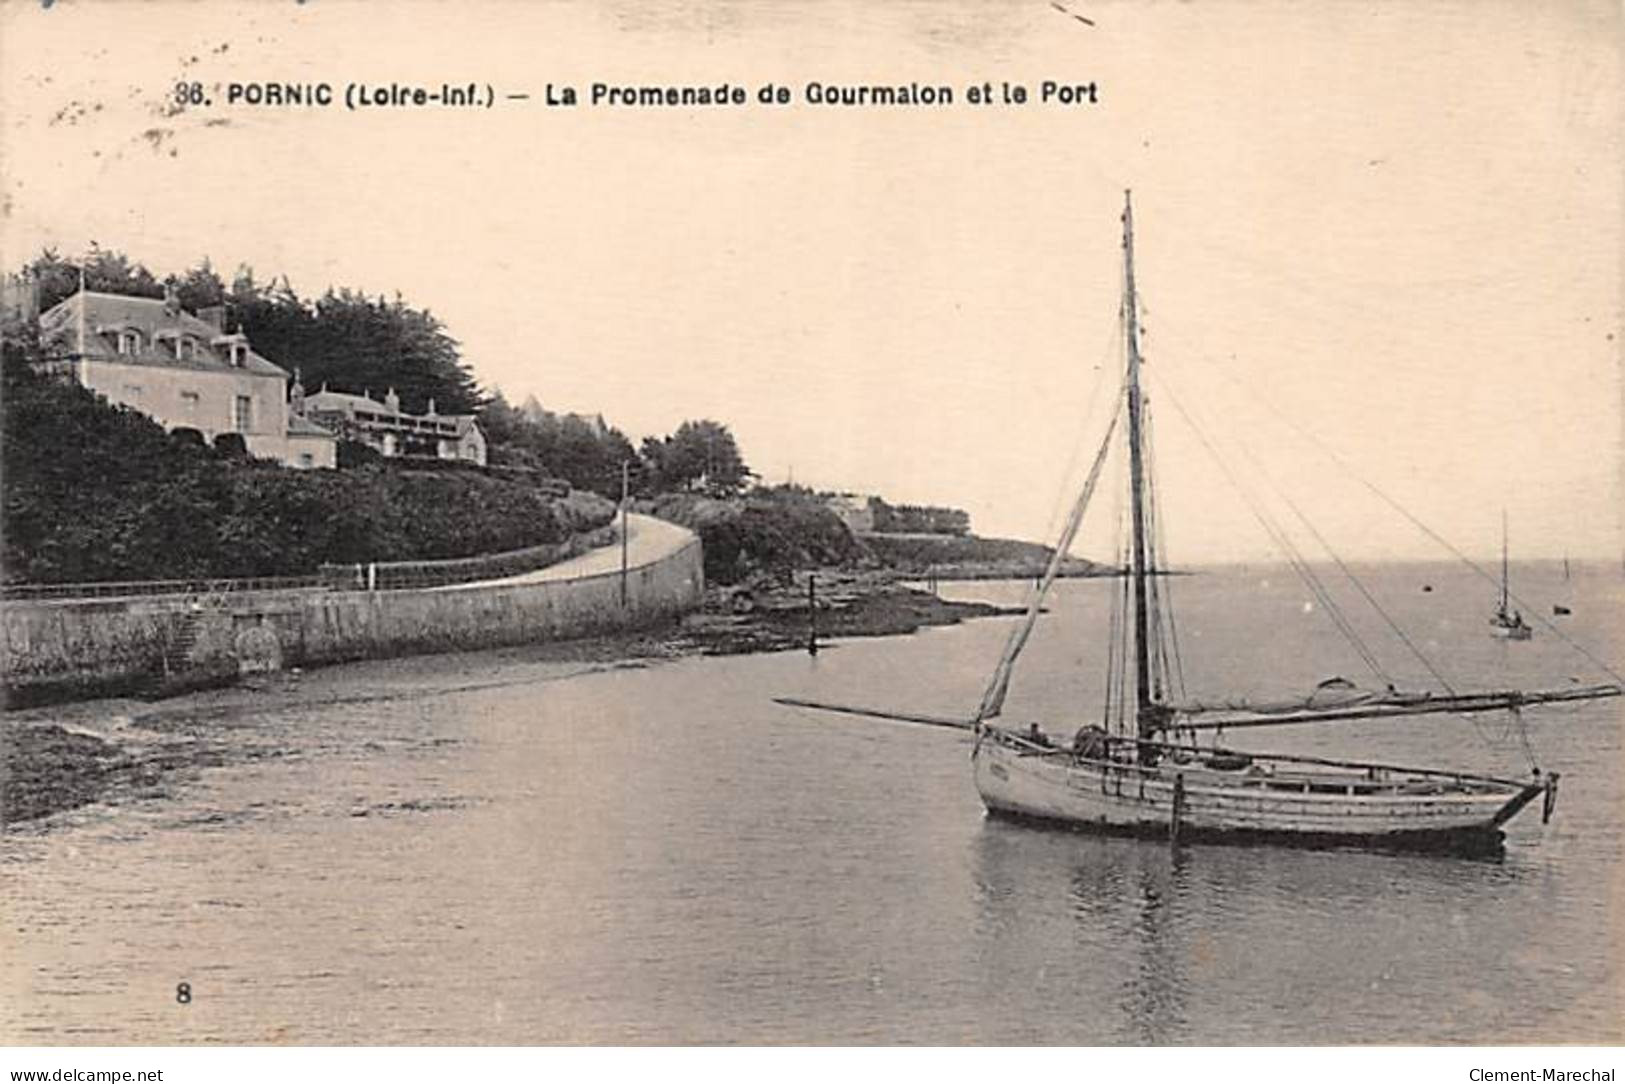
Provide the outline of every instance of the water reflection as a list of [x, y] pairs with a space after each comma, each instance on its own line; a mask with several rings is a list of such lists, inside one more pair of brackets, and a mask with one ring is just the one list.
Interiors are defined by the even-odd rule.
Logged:
[[[1326, 1032], [1302, 1035], [1303, 1041], [1358, 1041], [1363, 1023], [1391, 1022], [1397, 1007], [1411, 1005], [1421, 1021], [1435, 1017], [1444, 1034], [1483, 1035], [1471, 1019], [1443, 1018], [1440, 1007], [1483, 980], [1439, 965], [1440, 954], [1483, 955], [1484, 937], [1512, 936], [1519, 909], [1501, 909], [1526, 893], [1533, 875], [1521, 867], [1448, 858], [1167, 843], [1058, 831], [988, 817], [974, 842], [974, 876], [980, 928], [994, 953], [993, 966], [1064, 988], [1071, 1008], [1040, 1029], [1082, 1043], [1159, 1044], [1213, 1041], [1219, 1019], [1226, 1041], [1292, 1041], [1291, 1021], [1303, 1021], [1304, 1005], [1316, 997], [1339, 1007]], [[1432, 969], [1411, 971], [1408, 961], [1432, 957]]]
[[[1012, 972], [1061, 971], [1069, 975], [1070, 1041], [1088, 1044], [1177, 1043], [1188, 1036], [1187, 992], [1189, 987], [1191, 860], [1187, 854], [1145, 842], [1055, 831], [988, 818], [975, 842], [975, 873], [983, 930], [994, 932], [993, 943], [999, 950], [992, 965]], [[1065, 1015], [1052, 1022], [1055, 1031], [1069, 1030]]]

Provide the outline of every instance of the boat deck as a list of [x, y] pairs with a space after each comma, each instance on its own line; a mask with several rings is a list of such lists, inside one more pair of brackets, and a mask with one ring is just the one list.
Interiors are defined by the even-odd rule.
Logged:
[[1052, 759], [1113, 774], [1142, 775], [1148, 778], [1167, 779], [1178, 773], [1191, 785], [1208, 782], [1227, 787], [1279, 792], [1342, 795], [1378, 795], [1499, 794], [1521, 790], [1528, 782], [1467, 773], [1370, 763], [1342, 762], [1283, 754], [1244, 753], [1230, 750], [1208, 751], [1156, 745], [1167, 753], [1154, 764], [1141, 764], [1134, 757], [1134, 742], [1115, 738], [1112, 757], [1083, 757], [1064, 747], [1036, 743], [1017, 733], [994, 731], [994, 738], [1019, 756]]
[[[1462, 773], [1281, 755], [1199, 750], [1147, 743], [1158, 755], [1155, 763], [1138, 763], [1134, 739], [1114, 739], [1099, 756], [1081, 756], [1005, 730], [986, 731], [974, 758], [977, 787], [990, 811], [1088, 829], [1198, 838], [1267, 839], [1313, 845], [1492, 847], [1501, 839], [1500, 826], [1542, 793], [1551, 794], [1557, 777], [1522, 782]], [[1094, 742], [1088, 752], [1102, 752]]]

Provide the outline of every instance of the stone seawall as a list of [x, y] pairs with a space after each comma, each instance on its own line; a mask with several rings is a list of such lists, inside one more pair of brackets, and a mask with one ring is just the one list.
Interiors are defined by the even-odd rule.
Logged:
[[51, 700], [134, 693], [173, 685], [206, 684], [257, 671], [376, 658], [498, 647], [656, 626], [700, 606], [704, 591], [700, 541], [689, 534], [677, 547], [630, 567], [624, 604], [619, 571], [525, 583], [506, 583], [447, 590], [245, 592], [211, 597], [172, 596], [99, 600], [4, 603], [3, 657], [6, 700], [11, 707]]

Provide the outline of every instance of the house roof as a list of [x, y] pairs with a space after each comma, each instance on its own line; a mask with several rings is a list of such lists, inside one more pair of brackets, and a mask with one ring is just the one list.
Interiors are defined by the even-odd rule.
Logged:
[[301, 436], [324, 437], [331, 439], [337, 439], [333, 433], [324, 427], [298, 414], [290, 413], [288, 419], [287, 433], [291, 436]]
[[325, 389], [305, 395], [306, 409], [337, 410], [357, 411], [362, 410], [383, 415], [393, 415], [400, 416], [400, 412], [390, 410], [383, 403], [364, 396], [350, 393], [330, 391]]
[[305, 410], [354, 412], [365, 411], [387, 418], [395, 418], [415, 421], [429, 419], [454, 424], [458, 435], [463, 435], [471, 428], [476, 427], [477, 416], [470, 414], [412, 414], [390, 409], [383, 403], [365, 396], [323, 389], [305, 396]]
[[[211, 341], [224, 335], [220, 329], [190, 313], [166, 311], [164, 300], [86, 291], [66, 299], [40, 317], [41, 333], [47, 344], [74, 352], [80, 351], [77, 339], [81, 306], [84, 312], [85, 339], [83, 353], [88, 358], [131, 364], [199, 371], [241, 372], [287, 379], [288, 372], [249, 348], [242, 366], [232, 366], [228, 352]], [[159, 344], [161, 335], [184, 334], [196, 339], [197, 351], [189, 358], [176, 358], [172, 347]], [[120, 354], [116, 332], [128, 329], [141, 331], [142, 349], [136, 354]]]

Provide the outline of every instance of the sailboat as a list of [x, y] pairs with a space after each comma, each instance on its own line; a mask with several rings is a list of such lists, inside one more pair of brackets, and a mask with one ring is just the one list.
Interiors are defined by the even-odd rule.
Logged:
[[1503, 539], [1501, 569], [1501, 590], [1497, 611], [1490, 620], [1494, 635], [1508, 640], [1525, 641], [1532, 638], [1533, 630], [1518, 610], [1509, 608], [1509, 584], [1507, 528], [1506, 515], [1503, 510]]
[[[1013, 629], [975, 713], [970, 718], [902, 713], [780, 697], [781, 704], [960, 729], [974, 734], [973, 781], [989, 813], [1080, 829], [1174, 838], [1493, 853], [1503, 845], [1502, 826], [1537, 799], [1547, 820], [1555, 807], [1559, 775], [1534, 769], [1525, 779], [1305, 755], [1268, 754], [1201, 744], [1197, 737], [1248, 728], [1507, 711], [1516, 719], [1529, 707], [1621, 696], [1621, 684], [1527, 691], [1433, 692], [1365, 691], [1338, 677], [1322, 683], [1308, 698], [1280, 703], [1184, 701], [1173, 696], [1166, 631], [1173, 627], [1154, 534], [1158, 516], [1148, 494], [1149, 456], [1134, 270], [1132, 204], [1126, 193], [1123, 215], [1123, 301], [1125, 360], [1117, 408], [1022, 623]], [[1108, 681], [1107, 708], [1096, 721], [1072, 720], [1057, 730], [1071, 739], [1055, 738], [1036, 722], [1023, 726], [1001, 722], [1003, 706], [1014, 668], [1094, 494], [1109, 450], [1118, 439], [1127, 441], [1129, 529], [1110, 638], [1118, 678]]]

